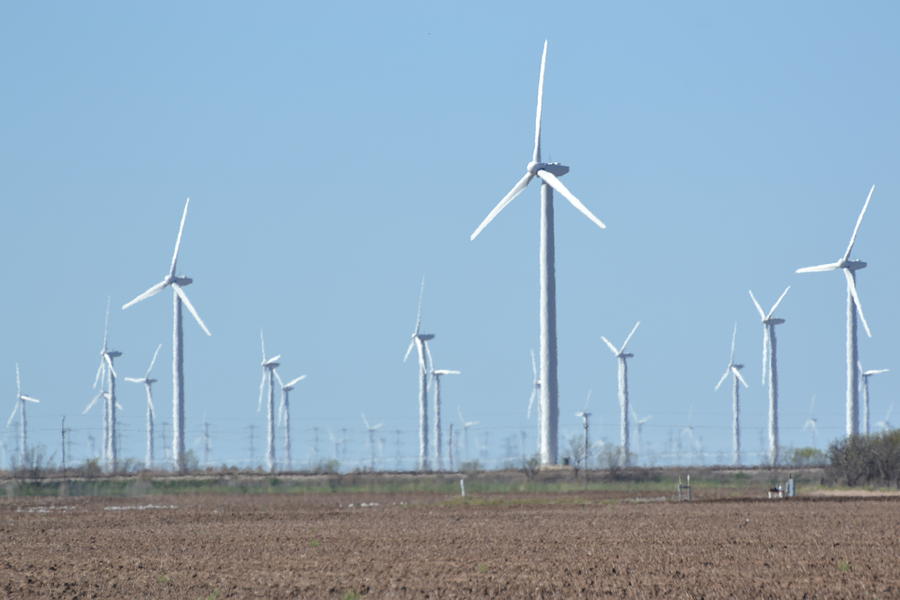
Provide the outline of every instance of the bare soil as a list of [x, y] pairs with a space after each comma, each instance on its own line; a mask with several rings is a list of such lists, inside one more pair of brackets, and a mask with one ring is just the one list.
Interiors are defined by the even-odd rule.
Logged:
[[600, 493], [488, 495], [463, 500], [436, 494], [315, 494], [149, 496], [140, 498], [21, 498], [0, 500], [0, 593], [8, 598], [591, 598], [606, 596], [633, 598], [900, 598], [900, 501], [895, 497], [857, 499], [827, 498], [760, 501], [729, 499], [675, 503], [661, 498], [632, 499]]

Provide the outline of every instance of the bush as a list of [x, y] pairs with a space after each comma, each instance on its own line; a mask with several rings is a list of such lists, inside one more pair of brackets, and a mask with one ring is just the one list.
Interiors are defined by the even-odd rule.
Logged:
[[786, 465], [796, 467], [813, 467], [828, 465], [828, 458], [824, 452], [816, 448], [810, 447], [804, 447], [791, 450], [785, 453], [787, 458]]
[[829, 470], [831, 477], [850, 486], [862, 484], [877, 485], [893, 485], [900, 488], [900, 428], [875, 435], [850, 437], [833, 442], [828, 449]]

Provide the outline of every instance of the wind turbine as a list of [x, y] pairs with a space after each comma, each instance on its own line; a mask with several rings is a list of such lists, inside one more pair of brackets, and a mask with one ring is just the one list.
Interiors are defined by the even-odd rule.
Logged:
[[732, 377], [732, 397], [733, 419], [732, 427], [733, 447], [733, 465], [739, 465], [741, 461], [740, 426], [740, 412], [739, 383], [742, 383], [746, 388], [750, 387], [739, 372], [745, 366], [734, 362], [735, 355], [736, 333], [737, 323], [734, 324], [729, 363], [715, 387], [716, 392], [731, 373]]
[[815, 400], [817, 396], [813, 395], [810, 404], [809, 415], [803, 426], [804, 430], [808, 430], [811, 431], [812, 441], [812, 447], [817, 449], [817, 420], [814, 416]]
[[260, 335], [262, 354], [262, 377], [260, 383], [258, 405], [257, 412], [261, 409], [265, 385], [268, 384], [267, 412], [267, 467], [270, 472], [275, 472], [275, 409], [274, 405], [275, 385], [273, 373], [279, 365], [280, 354], [267, 359], [265, 348], [263, 332], [261, 330]]
[[[532, 392], [530, 397], [526, 416], [529, 421], [530, 419], [535, 399], [540, 396], [541, 384], [536, 361], [534, 352], [532, 349], [531, 354], [532, 377], [533, 383]], [[540, 411], [541, 405], [538, 403], [539, 414], [538, 419], [538, 433], [537, 437], [538, 443], [538, 452], [540, 452], [541, 444], [541, 429], [543, 421], [540, 415]]]
[[135, 383], [144, 384], [147, 402], [146, 423], [146, 442], [145, 469], [152, 469], [154, 462], [154, 439], [153, 441], [154, 430], [155, 410], [152, 399], [152, 385], [158, 381], [150, 377], [150, 374], [163, 344], [159, 344], [156, 349], [144, 376], [141, 378], [124, 377], [125, 381]]
[[466, 421], [461, 410], [461, 407], [458, 406], [458, 413], [463, 429], [465, 460], [469, 461], [470, 458], [469, 453], [469, 443], [468, 432], [469, 428], [479, 424], [479, 421]]
[[775, 326], [783, 324], [786, 320], [773, 317], [776, 310], [791, 287], [788, 286], [774, 304], [769, 311], [765, 312], [751, 291], [749, 293], [752, 301], [760, 316], [763, 327], [763, 354], [762, 375], [763, 385], [768, 377], [769, 406], [768, 415], [769, 429], [768, 433], [769, 439], [768, 457], [770, 465], [775, 466], [778, 461], [779, 444], [778, 437], [778, 384], [777, 361], [777, 344]]
[[363, 420], [368, 433], [370, 450], [370, 470], [375, 471], [375, 461], [376, 457], [375, 450], [375, 440], [374, 436], [376, 431], [384, 425], [380, 423], [376, 425], [370, 425], [365, 415], [361, 414]]
[[850, 259], [864, 215], [868, 207], [875, 188], [874, 184], [870, 189], [863, 207], [858, 217], [846, 250], [840, 259], [832, 263], [797, 269], [796, 273], [822, 272], [826, 271], [843, 270], [847, 286], [847, 339], [846, 343], [847, 361], [846, 416], [846, 436], [853, 436], [859, 434], [859, 409], [858, 405], [859, 379], [857, 327], [857, 313], [869, 338], [872, 334], [863, 313], [856, 285], [856, 271], [866, 267], [867, 262]]
[[631, 410], [632, 418], [634, 421], [636, 429], [636, 446], [638, 447], [639, 457], [643, 454], [642, 431], [643, 426], [650, 420], [653, 418], [651, 414], [640, 419], [634, 408], [631, 404]]
[[606, 337], [600, 337], [618, 360], [618, 395], [620, 406], [620, 440], [624, 466], [630, 466], [630, 448], [628, 415], [629, 411], [629, 402], [627, 372], [627, 359], [635, 355], [626, 352], [627, 346], [640, 324], [638, 320], [620, 348], [615, 347]]
[[294, 389], [296, 384], [305, 379], [307, 375], [302, 375], [292, 380], [285, 384], [276, 370], [272, 370], [282, 390], [282, 398], [279, 413], [283, 426], [284, 458], [287, 470], [292, 470], [291, 444], [290, 415], [289, 393]]
[[869, 370], [863, 371], [861, 364], [857, 366], [862, 376], [863, 406], [863, 419], [864, 435], [870, 435], [870, 412], [869, 389], [869, 385], [868, 381], [871, 376], [888, 372], [891, 370], [889, 369]]
[[435, 436], [434, 443], [435, 465], [438, 470], [443, 470], [442, 460], [441, 417], [441, 377], [445, 375], [460, 375], [462, 371], [456, 370], [446, 370], [442, 369], [436, 370], [432, 369], [431, 373], [435, 386], [434, 409], [435, 420], [434, 427], [434, 434]]
[[405, 363], [414, 347], [417, 349], [419, 370], [419, 471], [429, 470], [428, 455], [428, 425], [427, 408], [428, 374], [432, 364], [431, 356], [427, 342], [433, 339], [436, 335], [421, 333], [422, 303], [425, 281], [423, 276], [420, 289], [415, 329], [410, 337], [410, 342], [403, 359]]
[[540, 267], [540, 329], [541, 465], [551, 465], [558, 463], [558, 430], [559, 416], [557, 359], [555, 256], [553, 190], [557, 191], [579, 211], [601, 229], [606, 226], [558, 179], [569, 171], [569, 167], [558, 163], [546, 163], [541, 161], [541, 125], [543, 88], [547, 54], [547, 42], [545, 41], [541, 61], [536, 110], [534, 145], [531, 161], [526, 165], [526, 173], [500, 201], [470, 236], [473, 241], [489, 223], [514, 199], [521, 194], [535, 176], [541, 180]]
[[889, 407], [884, 419], [876, 424], [880, 431], [887, 431], [892, 429], [893, 427], [890, 421], [890, 418], [894, 407], [894, 403], [892, 402]]
[[183, 349], [182, 304], [186, 307], [201, 328], [208, 336], [212, 335], [190, 301], [183, 288], [194, 281], [190, 278], [176, 275], [177, 261], [190, 199], [188, 198], [185, 203], [169, 271], [163, 280], [148, 289], [123, 306], [123, 310], [157, 294], [167, 287], [171, 287], [173, 291], [173, 426], [172, 453], [176, 469], [181, 472], [186, 471], [185, 454], [185, 430]]
[[584, 432], [583, 447], [583, 468], [588, 469], [589, 449], [589, 431], [590, 425], [589, 421], [592, 413], [587, 411], [587, 407], [589, 403], [592, 391], [589, 389], [585, 404], [583, 409], [574, 415], [582, 419]]
[[22, 393], [20, 372], [18, 363], [16, 363], [16, 376], [17, 392], [14, 407], [7, 422], [7, 427], [10, 426], [18, 410], [19, 413], [19, 462], [21, 468], [25, 468], [28, 455], [27, 450], [27, 433], [26, 402], [41, 403], [38, 399]]
[[[109, 315], [109, 298], [107, 302], [105, 319], [103, 341], [100, 354], [100, 359], [93, 386], [101, 385], [101, 391], [88, 405], [84, 410], [83, 414], [89, 411], [96, 401], [101, 398], [105, 399], [104, 414], [104, 462], [107, 470], [114, 473], [117, 469], [117, 439], [116, 435], [117, 421], [116, 409], [120, 407], [116, 400], [116, 389], [117, 373], [114, 367], [114, 359], [123, 356], [121, 352], [108, 349]], [[104, 382], [107, 390], [102, 389]]]

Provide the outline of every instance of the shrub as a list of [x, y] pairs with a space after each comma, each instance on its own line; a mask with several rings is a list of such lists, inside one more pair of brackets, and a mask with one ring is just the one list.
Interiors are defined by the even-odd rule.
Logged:
[[874, 435], [864, 436], [854, 436], [833, 442], [828, 449], [829, 472], [832, 478], [852, 486], [861, 484], [880, 485], [893, 485], [900, 488], [900, 428]]

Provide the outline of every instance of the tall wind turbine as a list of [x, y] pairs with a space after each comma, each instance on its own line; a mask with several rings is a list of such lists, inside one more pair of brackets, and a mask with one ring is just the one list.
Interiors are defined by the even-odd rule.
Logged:
[[19, 413], [19, 466], [24, 468], [28, 456], [27, 449], [27, 431], [26, 402], [41, 403], [38, 399], [22, 393], [20, 372], [18, 363], [16, 363], [16, 376], [17, 392], [14, 407], [7, 422], [7, 427], [10, 426], [17, 412]]
[[863, 370], [861, 365], [858, 366], [862, 376], [863, 406], [863, 425], [864, 429], [863, 433], [866, 435], [870, 435], [870, 412], [869, 389], [869, 383], [868, 381], [871, 376], [889, 372], [890, 369], [869, 370], [865, 371]]
[[376, 454], [375, 449], [375, 432], [381, 428], [383, 424], [370, 425], [365, 415], [361, 414], [363, 420], [368, 433], [370, 452], [370, 470], [374, 471], [375, 469]]
[[277, 371], [273, 371], [281, 387], [282, 393], [281, 403], [279, 412], [280, 418], [283, 425], [284, 461], [288, 471], [292, 470], [291, 442], [290, 413], [289, 394], [299, 382], [305, 379], [307, 375], [302, 375], [292, 380], [285, 384], [281, 379]]
[[146, 470], [152, 469], [154, 462], [154, 430], [155, 410], [152, 399], [152, 385], [158, 381], [150, 377], [150, 374], [163, 344], [159, 344], [154, 353], [145, 374], [142, 378], [138, 378], [124, 377], [125, 381], [135, 383], [144, 384], [147, 402], [146, 419], [146, 442], [145, 465]]
[[640, 324], [638, 320], [620, 348], [616, 348], [606, 337], [600, 337], [618, 360], [618, 395], [620, 406], [620, 440], [623, 463], [626, 467], [630, 465], [630, 450], [629, 427], [629, 402], [627, 372], [627, 359], [635, 355], [626, 352], [627, 346]]
[[189, 197], [185, 203], [169, 271], [163, 280], [148, 289], [123, 306], [123, 310], [157, 294], [167, 287], [171, 287], [173, 291], [173, 425], [172, 454], [176, 469], [181, 472], [186, 471], [185, 455], [184, 390], [182, 304], [186, 307], [203, 331], [210, 337], [211, 333], [190, 301], [183, 288], [194, 281], [190, 278], [176, 275], [177, 261], [189, 204]]
[[458, 413], [463, 429], [464, 445], [465, 461], [470, 461], [469, 448], [469, 439], [468, 435], [469, 428], [479, 424], [479, 421], [466, 421], [464, 417], [460, 407], [458, 405]]
[[[82, 412], [86, 413], [99, 398], [105, 399], [104, 412], [104, 463], [107, 470], [114, 473], [117, 469], [117, 418], [116, 411], [119, 406], [116, 399], [116, 391], [117, 373], [114, 367], [114, 359], [123, 356], [121, 352], [108, 349], [109, 315], [109, 299], [106, 310], [103, 340], [98, 368], [95, 377], [93, 387], [101, 386], [101, 391]], [[102, 390], [105, 383], [106, 389]]]
[[435, 465], [437, 470], [443, 470], [442, 457], [442, 438], [441, 415], [441, 378], [445, 375], [460, 375], [461, 371], [457, 370], [433, 369], [431, 372], [435, 386], [434, 409], [435, 422], [434, 425], [434, 445]]
[[751, 291], [749, 293], [752, 301], [760, 316], [763, 327], [763, 351], [762, 380], [764, 385], [768, 381], [769, 402], [768, 413], [768, 429], [769, 445], [768, 454], [769, 464], [773, 466], [777, 464], [779, 448], [778, 433], [778, 383], [777, 360], [777, 344], [775, 326], [783, 324], [786, 320], [773, 317], [776, 310], [791, 287], [788, 286], [774, 304], [769, 311], [765, 312]]
[[543, 89], [547, 54], [547, 42], [545, 41], [542, 56], [538, 88], [534, 143], [532, 159], [526, 166], [526, 173], [500, 201], [471, 235], [469, 239], [474, 240], [489, 223], [512, 201], [524, 191], [534, 177], [541, 179], [540, 232], [540, 304], [540, 330], [541, 464], [551, 465], [558, 463], [558, 429], [559, 417], [557, 357], [555, 256], [553, 194], [554, 190], [568, 200], [576, 209], [602, 229], [606, 226], [558, 179], [569, 171], [569, 167], [558, 163], [547, 163], [541, 161], [541, 126]]
[[743, 384], [745, 388], [749, 387], [740, 372], [744, 365], [735, 363], [734, 359], [735, 355], [736, 333], [737, 324], [735, 323], [732, 337], [730, 357], [729, 362], [724, 372], [715, 387], [716, 392], [729, 375], [732, 375], [732, 397], [733, 419], [732, 427], [733, 447], [733, 465], [739, 465], [741, 461], [740, 426], [740, 414], [739, 383]]
[[856, 271], [866, 267], [866, 262], [850, 258], [863, 219], [875, 189], [874, 184], [870, 189], [863, 207], [858, 217], [847, 248], [840, 259], [832, 263], [797, 269], [796, 273], [822, 272], [826, 271], [843, 270], [847, 286], [847, 338], [846, 342], [847, 362], [846, 415], [846, 436], [853, 436], [859, 434], [859, 402], [858, 398], [859, 386], [858, 348], [857, 331], [857, 313], [867, 334], [871, 338], [871, 332], [863, 313], [856, 285]]
[[410, 342], [403, 359], [405, 363], [415, 345], [417, 351], [419, 368], [419, 459], [418, 470], [424, 471], [429, 469], [428, 454], [428, 425], [427, 408], [428, 374], [432, 365], [431, 355], [427, 342], [433, 339], [436, 335], [421, 333], [422, 307], [425, 281], [423, 276], [420, 289], [415, 329], [410, 337]]
[[262, 376], [259, 389], [258, 411], [261, 409], [265, 385], [268, 384], [267, 403], [267, 467], [270, 472], [274, 472], [276, 464], [275, 459], [275, 408], [274, 404], [275, 388], [274, 373], [279, 364], [280, 355], [269, 357], [266, 355], [263, 332], [260, 330], [260, 336], [262, 352]]

